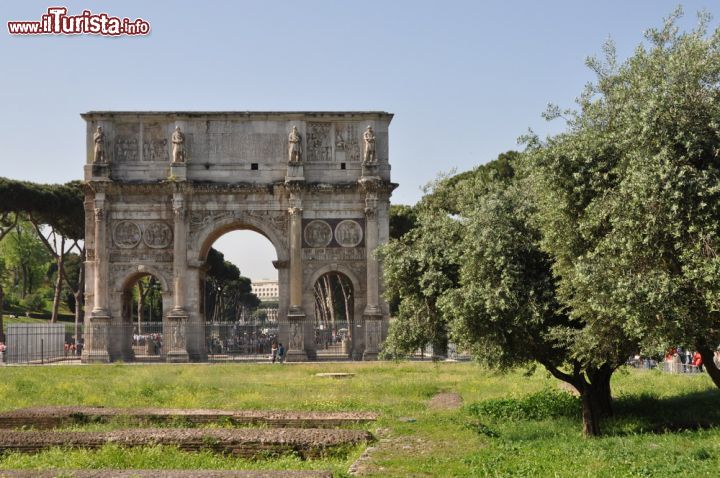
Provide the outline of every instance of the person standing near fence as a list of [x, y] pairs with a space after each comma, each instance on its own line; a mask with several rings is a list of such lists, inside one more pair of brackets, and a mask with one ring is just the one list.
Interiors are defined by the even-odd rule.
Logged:
[[285, 355], [285, 350], [282, 343], [279, 343], [278, 346], [277, 353], [277, 357], [280, 364], [284, 363]]
[[699, 372], [702, 372], [703, 361], [700, 353], [696, 351], [694, 355], [693, 354], [693, 359], [692, 364], [697, 367]]
[[275, 363], [277, 357], [278, 349], [277, 343], [274, 341], [273, 340], [271, 347], [271, 355], [272, 363]]

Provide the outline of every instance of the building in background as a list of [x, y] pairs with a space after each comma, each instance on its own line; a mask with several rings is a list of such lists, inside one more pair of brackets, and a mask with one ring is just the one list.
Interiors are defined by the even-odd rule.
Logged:
[[261, 303], [258, 308], [258, 312], [263, 312], [267, 314], [268, 320], [277, 321], [278, 317], [279, 291], [279, 280], [260, 279], [262, 280], [253, 280], [251, 284], [252, 292], [260, 299]]

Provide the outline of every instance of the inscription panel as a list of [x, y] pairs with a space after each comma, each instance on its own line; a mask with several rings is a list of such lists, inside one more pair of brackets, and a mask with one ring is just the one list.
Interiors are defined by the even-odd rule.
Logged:
[[303, 261], [365, 261], [366, 257], [365, 247], [347, 248], [333, 248], [327, 247], [325, 248], [305, 248], [302, 252]]

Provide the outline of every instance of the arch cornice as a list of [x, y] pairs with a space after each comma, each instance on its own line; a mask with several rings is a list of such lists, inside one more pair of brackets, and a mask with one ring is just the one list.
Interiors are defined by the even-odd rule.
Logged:
[[353, 288], [353, 293], [356, 294], [363, 290], [361, 283], [354, 272], [348, 267], [341, 263], [333, 263], [331, 264], [327, 264], [319, 268], [312, 273], [309, 284], [312, 289], [319, 278], [325, 274], [332, 272], [338, 272], [346, 276], [351, 281]]
[[275, 249], [278, 261], [289, 261], [289, 253], [287, 245], [287, 225], [288, 221], [287, 214], [283, 211], [213, 211], [204, 213], [193, 213], [190, 220], [191, 231], [189, 248], [194, 253], [188, 258], [192, 261], [204, 261], [211, 246], [217, 239], [226, 233], [235, 230], [252, 230], [266, 237], [272, 244]]
[[164, 271], [151, 265], [141, 264], [136, 264], [123, 269], [121, 275], [115, 283], [116, 285], [114, 292], [122, 292], [139, 278], [144, 276], [151, 275], [155, 277], [159, 282], [164, 293], [171, 291], [170, 282]]

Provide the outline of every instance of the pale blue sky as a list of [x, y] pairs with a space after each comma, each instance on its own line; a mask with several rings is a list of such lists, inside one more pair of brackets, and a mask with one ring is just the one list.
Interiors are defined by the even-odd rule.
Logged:
[[[515, 139], [530, 127], [542, 134], [558, 130], [561, 124], [547, 125], [539, 116], [549, 101], [568, 107], [591, 77], [583, 62], [586, 56], [599, 53], [601, 45], [609, 36], [616, 42], [621, 59], [630, 54], [648, 27], [659, 25], [678, 3], [664, 0], [558, 1], [338, 1], [166, 1], [42, 2], [25, 0], [1, 3], [0, 14], [0, 176], [44, 182], [63, 182], [82, 177], [84, 124], [78, 113], [95, 110], [384, 110], [396, 114], [390, 129], [390, 156], [394, 180], [400, 184], [393, 197], [394, 203], [413, 203], [421, 196], [420, 187], [441, 171], [469, 169], [517, 146]], [[39, 19], [48, 7], [61, 4], [77, 15], [83, 9], [150, 21], [152, 32], [148, 37], [107, 38], [88, 36], [11, 37], [5, 28], [6, 21]], [[267, 244], [238, 233], [223, 237], [218, 247], [252, 278], [273, 276]], [[683, 1], [686, 13], [682, 26], [694, 26], [696, 11], [704, 8], [720, 19], [720, 3], [711, 0]]]

